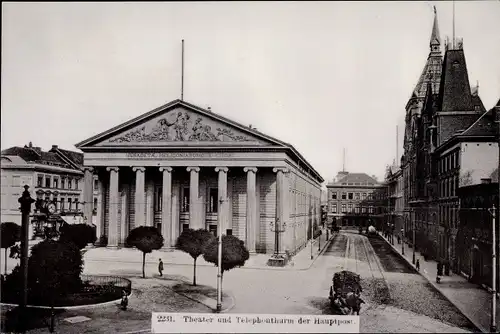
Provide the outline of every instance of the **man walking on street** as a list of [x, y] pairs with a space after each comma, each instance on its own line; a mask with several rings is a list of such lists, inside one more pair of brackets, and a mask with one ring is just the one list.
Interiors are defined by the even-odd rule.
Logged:
[[162, 275], [163, 267], [163, 263], [161, 259], [161, 257], [159, 260], [158, 269], [160, 276], [164, 276]]

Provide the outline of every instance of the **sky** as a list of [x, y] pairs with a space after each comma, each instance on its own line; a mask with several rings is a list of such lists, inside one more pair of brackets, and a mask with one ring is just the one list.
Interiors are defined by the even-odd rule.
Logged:
[[[53, 145], [74, 150], [77, 143], [180, 97], [181, 85], [181, 40], [185, 39], [184, 100], [246, 125], [251, 124], [262, 132], [292, 144], [328, 182], [343, 168], [343, 151], [345, 147], [345, 169], [350, 172], [363, 172], [383, 180], [387, 165], [402, 154], [405, 108], [427, 59], [435, 4], [442, 41], [453, 32], [453, 4], [445, 1], [385, 2], [202, 2], [24, 3], [2, 3], [1, 149], [30, 143], [48, 150]], [[456, 1], [455, 6], [455, 36], [462, 37], [471, 86], [479, 83], [479, 94], [487, 109], [492, 108], [500, 96], [500, 1]]]

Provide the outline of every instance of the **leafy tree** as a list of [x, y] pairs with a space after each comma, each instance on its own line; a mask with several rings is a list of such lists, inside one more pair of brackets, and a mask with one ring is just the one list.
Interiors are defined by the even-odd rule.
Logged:
[[[48, 306], [53, 306], [55, 301], [69, 293], [80, 290], [82, 283], [80, 277], [83, 270], [83, 261], [81, 253], [77, 246], [72, 243], [66, 243], [50, 240], [45, 240], [33, 246], [28, 262], [28, 297], [31, 302]], [[20, 266], [16, 266], [11, 274], [7, 276], [3, 290], [9, 292], [9, 298], [18, 301], [22, 287], [22, 274]]]
[[0, 247], [5, 249], [5, 260], [4, 264], [5, 266], [4, 273], [7, 274], [7, 249], [15, 245], [16, 242], [20, 241], [21, 227], [13, 222], [8, 222], [0, 224]]
[[97, 240], [96, 233], [95, 229], [91, 225], [85, 224], [73, 224], [75, 225], [68, 224], [64, 224], [60, 229], [60, 236], [59, 240], [66, 243], [70, 242], [76, 245], [80, 249], [85, 248], [87, 244], [92, 243], [92, 244]]
[[159, 249], [164, 246], [164, 238], [155, 227], [149, 226], [140, 226], [131, 230], [126, 240], [127, 245], [135, 247], [143, 253], [143, 259], [142, 270], [143, 278], [145, 278], [145, 258], [146, 254]]
[[[244, 266], [245, 262], [249, 259], [249, 253], [245, 246], [243, 241], [232, 235], [224, 235], [222, 238], [222, 263], [221, 274], [223, 275], [224, 271], [228, 271], [236, 267]], [[214, 238], [207, 244], [202, 257], [208, 262], [213, 263], [218, 267], [218, 238]]]
[[196, 286], [196, 261], [199, 256], [203, 254], [205, 248], [214, 238], [212, 233], [204, 229], [192, 230], [194, 229], [185, 229], [178, 238], [175, 247], [180, 250], [189, 254], [194, 260], [193, 285]]

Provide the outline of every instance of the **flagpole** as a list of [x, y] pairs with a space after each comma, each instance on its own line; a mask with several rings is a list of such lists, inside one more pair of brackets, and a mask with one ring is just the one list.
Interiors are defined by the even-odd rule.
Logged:
[[184, 39], [182, 39], [182, 53], [181, 76], [181, 100], [183, 100], [184, 90]]

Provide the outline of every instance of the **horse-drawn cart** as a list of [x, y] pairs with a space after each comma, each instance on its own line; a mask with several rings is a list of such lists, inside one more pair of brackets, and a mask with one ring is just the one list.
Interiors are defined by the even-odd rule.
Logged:
[[333, 277], [329, 295], [331, 309], [334, 313], [344, 315], [350, 314], [356, 312], [359, 316], [360, 306], [364, 302], [360, 297], [360, 293], [363, 291], [360, 283], [360, 275], [353, 272], [344, 270], [340, 272], [335, 273]]

